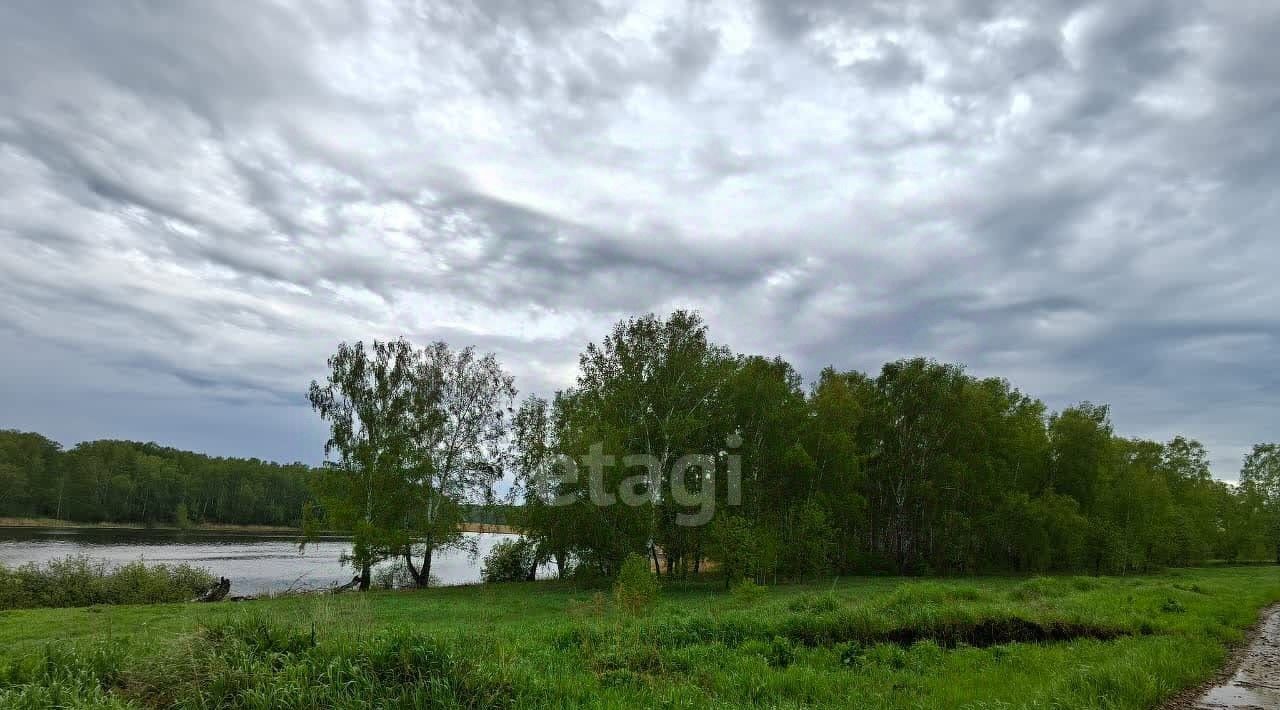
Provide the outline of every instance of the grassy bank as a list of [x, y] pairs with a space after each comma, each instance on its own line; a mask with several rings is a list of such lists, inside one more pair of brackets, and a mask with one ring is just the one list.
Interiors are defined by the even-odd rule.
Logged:
[[9, 567], [0, 562], [0, 609], [86, 607], [101, 604], [140, 604], [187, 601], [197, 597], [216, 583], [216, 578], [206, 570], [188, 565], [147, 565], [140, 561], [113, 565], [80, 555], [39, 564], [31, 563], [16, 567]]
[[1183, 570], [1147, 577], [944, 580], [855, 579], [823, 584], [725, 592], [714, 584], [667, 587], [654, 607], [636, 616], [614, 609], [606, 594], [546, 583], [272, 600], [242, 605], [170, 605], [0, 612], [0, 707], [45, 707], [56, 703], [133, 707], [703, 707], [1040, 708], [1144, 708], [1212, 675], [1263, 606], [1280, 600], [1280, 569], [1254, 566]]

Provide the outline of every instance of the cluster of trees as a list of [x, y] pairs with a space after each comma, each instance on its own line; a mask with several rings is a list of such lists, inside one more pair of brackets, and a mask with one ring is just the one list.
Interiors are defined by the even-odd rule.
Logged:
[[[696, 314], [678, 311], [663, 319], [653, 315], [626, 320], [582, 353], [576, 384], [549, 399], [526, 398], [513, 422], [513, 467], [523, 503], [519, 523], [536, 542], [540, 559], [609, 576], [632, 553], [645, 554], [662, 575], [695, 573], [706, 559], [715, 561], [728, 577], [799, 578], [832, 572], [961, 573], [992, 571], [1081, 571], [1117, 573], [1216, 560], [1280, 556], [1280, 448], [1260, 445], [1248, 459], [1238, 487], [1211, 478], [1204, 446], [1184, 437], [1161, 443], [1117, 436], [1105, 406], [1085, 403], [1054, 413], [1001, 378], [975, 378], [956, 365], [915, 358], [886, 364], [878, 375], [828, 369], [807, 389], [796, 371], [782, 359], [739, 355], [709, 341], [705, 325]], [[618, 457], [589, 475], [576, 465], [592, 448]], [[704, 455], [699, 467], [688, 467], [680, 458], [694, 452]], [[628, 502], [600, 506], [602, 490]]]
[[369, 589], [374, 565], [387, 559], [400, 561], [416, 586], [428, 585], [434, 556], [445, 549], [475, 550], [475, 538], [463, 534], [459, 528], [478, 503], [493, 503], [493, 485], [502, 478], [509, 452], [509, 417], [516, 393], [512, 378], [491, 355], [479, 355], [471, 348], [455, 351], [440, 341], [420, 349], [401, 339], [385, 342], [342, 344], [328, 361], [329, 373], [324, 383], [312, 382], [308, 396], [315, 411], [329, 424], [330, 436], [326, 444], [326, 464], [313, 481], [319, 504], [306, 507], [303, 526], [309, 538], [322, 529], [345, 529], [353, 533], [352, 563], [360, 572], [360, 589]]
[[312, 469], [302, 464], [283, 465], [254, 459], [216, 458], [148, 443], [108, 440], [85, 442], [65, 452], [61, 445], [37, 433], [0, 430], [0, 516], [52, 518], [80, 522], [127, 522], [155, 524], [213, 523], [300, 526], [304, 503], [311, 499], [308, 480]]
[[1204, 446], [1181, 436], [1164, 443], [1117, 436], [1106, 407], [1086, 402], [1054, 413], [1001, 378], [975, 378], [956, 365], [915, 358], [886, 364], [877, 375], [829, 368], [808, 388], [791, 365], [778, 358], [741, 355], [711, 341], [698, 314], [678, 310], [665, 319], [651, 315], [625, 320], [580, 355], [577, 383], [548, 399], [531, 395], [513, 412], [514, 382], [494, 357], [435, 343], [419, 351], [405, 341], [343, 344], [329, 362], [329, 378], [311, 386], [310, 402], [331, 427], [325, 472], [315, 479], [319, 504], [308, 509], [309, 526], [354, 530], [353, 558], [368, 586], [370, 567], [385, 559], [401, 559], [416, 583], [426, 585], [434, 553], [471, 544], [456, 525], [476, 502], [492, 505], [495, 484], [509, 472], [517, 505], [504, 516], [528, 536], [509, 565], [514, 571], [553, 561], [560, 572], [615, 576], [626, 558], [643, 554], [661, 575], [684, 576], [712, 560], [727, 576], [772, 580], [842, 572], [945, 573], [1071, 571], [1122, 573], [1197, 562], [1280, 557], [1280, 447], [1255, 447], [1236, 486], [1212, 478]]

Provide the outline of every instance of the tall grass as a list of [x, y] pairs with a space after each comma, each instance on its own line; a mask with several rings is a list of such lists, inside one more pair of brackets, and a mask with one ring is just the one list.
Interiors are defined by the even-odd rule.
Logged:
[[83, 556], [73, 556], [39, 565], [31, 563], [13, 569], [0, 564], [0, 610], [42, 607], [80, 607], [104, 604], [140, 604], [187, 601], [214, 584], [215, 578], [206, 570], [186, 565], [147, 565], [141, 562], [113, 565]]
[[[1093, 708], [1111, 710], [1147, 708], [1211, 674], [1261, 605], [1280, 599], [1280, 576], [1275, 569], [1205, 570], [1143, 578], [1046, 578], [960, 582], [872, 580], [804, 588], [761, 588], [746, 594], [720, 591], [718, 586], [668, 590], [643, 611], [565, 586], [521, 585], [280, 600], [244, 605], [165, 607], [148, 617], [145, 606], [111, 611], [143, 623], [191, 609], [200, 622], [180, 633], [133, 630], [109, 646], [89, 640], [29, 647], [0, 662], [0, 707], [307, 708], [777, 707], [924, 708]], [[0, 615], [0, 643], [17, 635], [5, 627], [12, 616]], [[8, 612], [47, 618], [84, 612]]]

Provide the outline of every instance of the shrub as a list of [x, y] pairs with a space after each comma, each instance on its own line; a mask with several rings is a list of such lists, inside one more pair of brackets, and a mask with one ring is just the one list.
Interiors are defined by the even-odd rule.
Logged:
[[1083, 592], [1096, 590], [1101, 588], [1102, 584], [1099, 580], [1093, 578], [1081, 576], [1075, 576], [1071, 578], [1071, 585], [1074, 590]]
[[861, 658], [865, 650], [861, 644], [856, 641], [851, 641], [839, 645], [836, 650], [840, 658], [841, 665], [847, 668], [852, 668], [858, 666]]
[[934, 582], [914, 582], [901, 585], [887, 598], [887, 606], [902, 609], [914, 608], [927, 604], [948, 604], [956, 602], [971, 602], [983, 600], [984, 593], [977, 588], [965, 585], [942, 584]]
[[752, 602], [759, 598], [764, 591], [763, 587], [748, 579], [743, 579], [732, 587], [731, 593], [735, 601], [745, 603]]
[[793, 646], [789, 639], [775, 635], [771, 643], [768, 658], [769, 665], [776, 668], [787, 668], [795, 661], [795, 651]]
[[115, 566], [83, 556], [74, 556], [40, 565], [33, 563], [14, 569], [0, 565], [0, 609], [48, 607], [76, 607], [103, 604], [143, 604], [188, 601], [213, 585], [216, 579], [207, 570], [186, 565], [147, 565], [139, 561]]
[[631, 554], [625, 560], [615, 581], [614, 588], [615, 601], [620, 607], [632, 613], [639, 613], [653, 603], [657, 596], [658, 590], [657, 580], [651, 571], [647, 560], [638, 554]]
[[839, 598], [834, 594], [829, 592], [820, 594], [812, 593], [804, 594], [795, 598], [789, 602], [788, 609], [796, 613], [822, 614], [834, 611], [840, 607]]
[[[1009, 591], [1008, 595], [1011, 600], [1024, 602], [1044, 599], [1057, 598], [1067, 595], [1068, 591], [1066, 586], [1061, 579], [1044, 577], [1034, 577], [1018, 585]], [[1072, 586], [1076, 585], [1073, 580]]]
[[1161, 611], [1167, 613], [1182, 613], [1186, 612], [1186, 607], [1178, 600], [1173, 598], [1169, 598], [1161, 605]]
[[527, 539], [521, 538], [513, 540], [503, 540], [495, 544], [483, 561], [481, 574], [483, 581], [487, 583], [531, 581], [536, 562], [535, 557], [535, 545]]

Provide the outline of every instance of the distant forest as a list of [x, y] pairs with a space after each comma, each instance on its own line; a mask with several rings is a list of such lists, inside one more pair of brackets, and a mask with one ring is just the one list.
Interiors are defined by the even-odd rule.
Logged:
[[[147, 443], [117, 440], [101, 440], [82, 443], [65, 452], [59, 443], [37, 433], [0, 429], [0, 517], [46, 518], [83, 523], [121, 523], [183, 526], [209, 524], [300, 527], [305, 504], [315, 503], [310, 483], [317, 469], [301, 463], [282, 464], [251, 458], [223, 458]], [[461, 520], [472, 523], [506, 524], [511, 508], [508, 504], [462, 504]]]
[[0, 516], [52, 518], [77, 522], [119, 522], [176, 525], [207, 523], [248, 525], [299, 526], [304, 504], [312, 498], [307, 484], [313, 468], [300, 463], [283, 465], [256, 459], [219, 458], [148, 443], [108, 440], [85, 442], [65, 452], [59, 444], [39, 434], [5, 430], [0, 432]]

